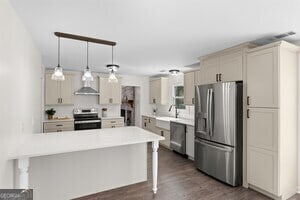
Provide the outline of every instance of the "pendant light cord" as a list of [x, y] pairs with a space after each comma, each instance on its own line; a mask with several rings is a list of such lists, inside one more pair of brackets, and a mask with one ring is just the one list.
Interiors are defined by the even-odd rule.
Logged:
[[112, 63], [113, 65], [114, 55], [114, 49], [112, 45]]
[[60, 66], [60, 37], [58, 37], [58, 66]]
[[89, 62], [88, 58], [89, 60], [88, 54], [89, 56], [89, 43], [87, 41], [87, 69], [89, 69], [88, 63], [89, 65], [88, 60]]

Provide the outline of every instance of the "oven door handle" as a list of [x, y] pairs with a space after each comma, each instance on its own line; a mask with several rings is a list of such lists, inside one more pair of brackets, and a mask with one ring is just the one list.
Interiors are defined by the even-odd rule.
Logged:
[[74, 121], [75, 124], [80, 124], [93, 123], [101, 122], [101, 120], [87, 120], [85, 121]]

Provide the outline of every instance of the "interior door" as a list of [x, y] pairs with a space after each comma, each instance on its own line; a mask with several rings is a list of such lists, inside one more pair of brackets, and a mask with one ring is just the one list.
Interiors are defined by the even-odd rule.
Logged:
[[236, 108], [237, 100], [236, 102], [237, 90], [237, 86], [235, 82], [228, 82], [222, 83], [214, 84], [212, 89], [211, 100], [211, 110], [212, 120], [208, 123], [212, 123], [212, 127], [211, 140], [212, 141], [232, 146], [236, 146], [236, 123], [237, 117], [236, 112], [237, 112]]

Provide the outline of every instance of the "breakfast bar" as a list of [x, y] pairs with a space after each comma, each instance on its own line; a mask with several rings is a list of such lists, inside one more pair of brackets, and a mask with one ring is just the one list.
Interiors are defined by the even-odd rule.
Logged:
[[70, 199], [140, 182], [147, 180], [147, 143], [151, 141], [152, 145], [153, 194], [157, 192], [158, 154], [159, 141], [165, 138], [137, 127], [120, 127], [122, 128], [74, 131], [60, 133], [32, 134], [25, 137], [11, 150], [9, 160], [15, 160], [15, 187], [24, 189], [29, 188], [33, 188], [36, 199]]

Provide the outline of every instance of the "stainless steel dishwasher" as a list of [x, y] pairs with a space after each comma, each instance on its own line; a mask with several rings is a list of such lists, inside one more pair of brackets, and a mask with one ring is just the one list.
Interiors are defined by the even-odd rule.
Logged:
[[181, 123], [173, 122], [171, 120], [170, 125], [170, 147], [172, 150], [184, 155], [186, 154], [186, 125]]

